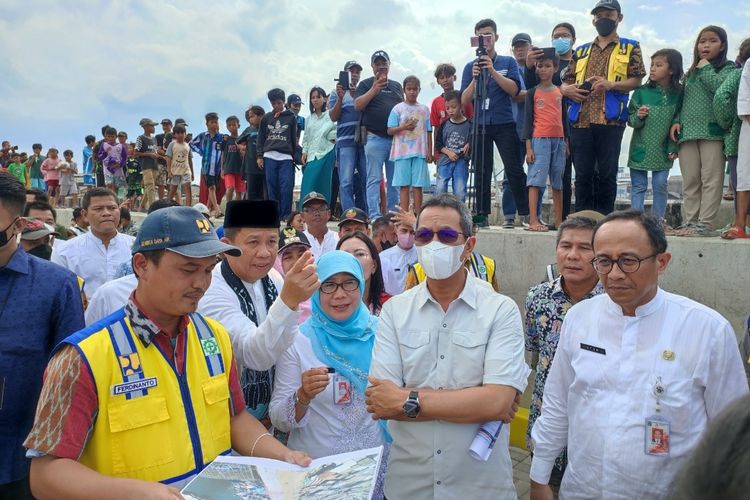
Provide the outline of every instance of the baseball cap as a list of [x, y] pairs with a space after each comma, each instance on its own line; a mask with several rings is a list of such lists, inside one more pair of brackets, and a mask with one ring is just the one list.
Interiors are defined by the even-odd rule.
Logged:
[[288, 227], [281, 230], [279, 236], [279, 248], [278, 253], [281, 254], [287, 247], [294, 245], [302, 245], [308, 247], [312, 247], [306, 235], [292, 227]]
[[181, 206], [166, 208], [152, 212], [142, 222], [132, 248], [132, 254], [160, 250], [169, 250], [184, 256], [194, 258], [203, 258], [225, 253], [232, 256], [238, 256], [242, 254], [239, 248], [223, 243], [212, 228], [208, 220], [198, 211], [193, 208]]
[[163, 118], [161, 122], [162, 125], [167, 124], [171, 125], [172, 123], [171, 119], [167, 118]]
[[310, 191], [304, 198], [302, 204], [303, 208], [309, 202], [317, 200], [325, 202], [327, 204], [328, 202], [326, 198], [323, 194], [320, 193], [315, 191]]
[[197, 203], [192, 207], [201, 213], [202, 215], [206, 216], [210, 215], [210, 211], [206, 205], [202, 203]]
[[139, 123], [140, 126], [143, 127], [149, 125], [156, 125], [156, 122], [155, 122], [149, 118], [142, 118]]
[[531, 36], [526, 33], [517, 33], [512, 39], [511, 46], [514, 46], [520, 43], [525, 43], [532, 44]]
[[363, 69], [361, 65], [356, 61], [354, 60], [350, 60], [345, 63], [344, 67], [344, 71], [349, 71], [349, 70], [354, 67], [358, 67], [361, 71]]
[[602, 9], [613, 10], [621, 14], [621, 7], [618, 0], [599, 0], [592, 10], [591, 13], [593, 16], [598, 10]]
[[185, 121], [185, 120], [181, 118], [177, 118], [175, 121], [175, 126], [177, 125], [181, 125], [185, 127], [188, 127], [188, 125]]
[[59, 235], [53, 227], [36, 218], [28, 218], [25, 226], [22, 231], [21, 236], [21, 240], [36, 240], [49, 235], [53, 234], [57, 236]]
[[386, 62], [390, 63], [390, 59], [387, 53], [388, 52], [386, 52], [382, 50], [377, 50], [379, 51], [374, 52], [371, 57], [371, 64], [375, 63], [377, 59], [382, 58], [386, 60]]
[[302, 101], [300, 96], [296, 94], [290, 94], [287, 99], [287, 105], [296, 104], [302, 104]]
[[369, 224], [369, 219], [366, 213], [362, 210], [358, 208], [354, 207], [349, 209], [348, 209], [342, 214], [342, 218], [338, 225], [340, 227], [350, 222], [354, 222], [361, 223], [367, 225]]

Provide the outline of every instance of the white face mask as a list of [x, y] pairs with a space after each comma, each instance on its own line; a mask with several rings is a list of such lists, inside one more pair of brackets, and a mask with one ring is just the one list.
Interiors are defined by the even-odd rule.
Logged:
[[465, 245], [450, 246], [438, 241], [433, 241], [428, 244], [423, 246], [417, 246], [417, 254], [419, 263], [423, 266], [426, 276], [435, 280], [440, 280], [448, 278], [457, 272], [463, 264], [462, 255], [465, 248]]

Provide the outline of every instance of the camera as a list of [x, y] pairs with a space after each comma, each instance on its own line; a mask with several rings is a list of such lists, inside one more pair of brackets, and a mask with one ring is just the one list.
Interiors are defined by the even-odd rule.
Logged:
[[350, 76], [348, 71], [340, 71], [339, 74], [338, 78], [335, 78], [334, 81], [339, 83], [344, 89], [346, 91], [350, 89], [350, 81], [349, 76]]

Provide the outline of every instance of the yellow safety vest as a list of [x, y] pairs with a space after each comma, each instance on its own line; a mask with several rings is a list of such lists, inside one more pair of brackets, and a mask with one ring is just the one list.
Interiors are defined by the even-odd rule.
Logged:
[[[472, 273], [476, 277], [491, 284], [494, 282], [496, 266], [494, 259], [477, 253], [472, 253], [470, 258], [466, 261], [465, 265]], [[416, 284], [422, 283], [426, 276], [423, 267], [419, 262], [410, 267], [409, 272], [416, 281]]]
[[[607, 80], [613, 82], [619, 82], [627, 79], [628, 66], [633, 49], [639, 46], [638, 41], [625, 38], [620, 38], [617, 45], [610, 55], [608, 63]], [[609, 120], [627, 121], [627, 107], [629, 94], [607, 90], [605, 94], [605, 116]], [[593, 43], [589, 42], [578, 47], [575, 51], [575, 65], [576, 83], [580, 85], [585, 81], [587, 68]], [[571, 122], [576, 122], [580, 111], [581, 104], [571, 101], [568, 113]]]
[[133, 331], [123, 308], [107, 318], [106, 324], [100, 322], [69, 337], [65, 342], [74, 345], [82, 355], [95, 381], [98, 400], [98, 412], [94, 426], [79, 462], [96, 471], [109, 476], [173, 483], [199, 472], [219, 455], [229, 453], [231, 448], [228, 374], [232, 357], [231, 343], [225, 330], [217, 321], [191, 313], [187, 334], [185, 371], [181, 377], [155, 344], [145, 346]]

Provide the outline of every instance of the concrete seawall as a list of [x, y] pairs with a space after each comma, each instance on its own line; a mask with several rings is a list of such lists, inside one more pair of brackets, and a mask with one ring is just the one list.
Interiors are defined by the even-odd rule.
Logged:
[[[717, 237], [702, 238], [668, 237], [669, 249], [673, 257], [661, 281], [661, 285], [665, 290], [689, 297], [718, 311], [729, 320], [739, 338], [747, 329], [746, 321], [750, 310], [750, 240], [725, 241]], [[511, 297], [523, 309], [527, 289], [545, 279], [545, 265], [554, 262], [556, 233], [531, 233], [521, 229], [507, 230], [495, 227], [479, 231], [477, 248], [479, 252], [494, 258], [497, 262], [502, 293]], [[59, 209], [57, 218], [61, 224], [68, 226], [72, 216], [72, 209]], [[134, 221], [138, 226], [145, 215], [140, 213], [132, 213]], [[337, 230], [336, 225], [331, 225], [331, 230]]]

